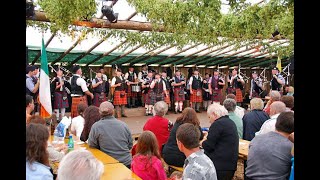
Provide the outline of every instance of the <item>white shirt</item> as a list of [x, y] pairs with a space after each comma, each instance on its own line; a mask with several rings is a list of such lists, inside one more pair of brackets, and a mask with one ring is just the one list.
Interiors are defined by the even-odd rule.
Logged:
[[[80, 77], [76, 80], [76, 84], [81, 87], [82, 91], [84, 92], [88, 91], [88, 86], [87, 88], [86, 81], [82, 78], [79, 76], [81, 75], [75, 74], [72, 75]], [[79, 95], [71, 94], [72, 98], [73, 96], [77, 96]], [[70, 79], [70, 84], [71, 82], [71, 81], [73, 77], [71, 78]]]
[[[129, 74], [129, 73], [128, 71], [125, 75], [124, 79], [127, 80], [128, 80]], [[131, 72], [134, 74], [134, 80], [137, 79], [137, 76], [135, 72]]]
[[104, 74], [102, 74], [102, 79], [106, 81], [108, 80], [107, 76]]
[[139, 82], [143, 82], [144, 80], [142, 78], [142, 72], [148, 72], [146, 71], [140, 71], [138, 74], [138, 76]]
[[[163, 85], [163, 90], [166, 91], [166, 85], [164, 81], [162, 79]], [[156, 79], [152, 81], [150, 85], [151, 86], [155, 86], [155, 81]]]
[[281, 114], [279, 112], [278, 114], [272, 115], [269, 120], [266, 120], [261, 127], [261, 129], [257, 132], [255, 134], [256, 136], [259, 135], [267, 133], [271, 131], [275, 131], [275, 125], [277, 121], [277, 117]]
[[234, 112], [236, 115], [242, 119], [245, 113], [245, 109], [239, 106], [236, 106], [236, 108]]
[[72, 121], [71, 127], [71, 131], [76, 131], [76, 135], [79, 139], [80, 137], [84, 127], [84, 118], [82, 116], [78, 115], [78, 116], [73, 118]]
[[[94, 80], [93, 78], [92, 83], [92, 85], [95, 85], [97, 83], [95, 78]], [[103, 80], [100, 78], [101, 79], [98, 78], [99, 81]]]
[[[116, 79], [116, 77], [113, 77], [111, 82], [111, 86], [115, 85]], [[123, 80], [123, 77], [122, 76], [118, 77], [122, 80]]]
[[[193, 76], [191, 76], [189, 80], [189, 83], [187, 84], [192, 85], [193, 80]], [[201, 82], [203, 80], [201, 76], [200, 79]], [[194, 76], [197, 78], [199, 78], [199, 76]]]

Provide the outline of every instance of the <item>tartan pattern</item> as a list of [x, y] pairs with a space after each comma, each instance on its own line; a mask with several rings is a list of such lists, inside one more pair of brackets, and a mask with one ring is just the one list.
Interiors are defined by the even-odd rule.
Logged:
[[127, 95], [128, 99], [130, 97], [137, 97], [137, 92], [132, 92], [132, 88], [131, 85], [128, 85], [127, 91]]
[[87, 104], [87, 97], [85, 94], [84, 96], [78, 97], [72, 97], [72, 101], [71, 112], [71, 117], [73, 118], [79, 115], [78, 114], [77, 108], [78, 104], [82, 102], [86, 104]]
[[231, 87], [228, 87], [227, 90], [227, 94], [235, 94], [235, 90]]
[[107, 101], [106, 94], [103, 95], [103, 99], [99, 100], [101, 99], [99, 99], [100, 93], [94, 93], [94, 98], [92, 102], [93, 105], [99, 107], [101, 103]]
[[255, 98], [260, 98], [259, 94], [255, 91], [253, 91], [252, 94], [252, 99]]
[[170, 94], [169, 90], [166, 90], [166, 92], [168, 95], [169, 96], [165, 96], [164, 101], [168, 104], [170, 104], [171, 103], [170, 98]]
[[[202, 96], [202, 89], [196, 89], [198, 90], [193, 90], [193, 94], [190, 94], [190, 102], [202, 102], [203, 101]], [[200, 96], [197, 96], [197, 93], [200, 93]]]
[[[153, 105], [157, 102], [160, 101], [164, 101], [164, 94], [162, 93], [159, 93], [159, 94], [154, 92], [155, 91], [151, 91], [150, 94], [150, 104], [148, 105]], [[160, 94], [161, 96], [160, 100], [158, 100], [156, 99], [157, 95], [159, 95]]]
[[236, 88], [236, 102], [243, 102], [243, 97], [242, 92], [240, 88]]
[[[127, 103], [127, 95], [124, 90], [122, 91], [117, 91], [117, 90], [114, 92], [113, 105], [126, 105]], [[124, 97], [120, 97], [120, 93], [123, 92], [125, 93]]]
[[181, 89], [183, 88], [174, 88], [174, 99], [175, 103], [177, 101], [185, 101], [185, 94], [181, 96], [179, 96], [179, 91], [183, 90]]
[[[67, 97], [64, 101], [63, 98], [63, 93], [65, 93], [67, 92], [57, 92], [57, 90], [54, 94], [54, 102], [53, 107], [54, 109], [67, 108], [69, 107], [68, 99]], [[66, 94], [64, 95], [67, 96]]]
[[220, 89], [216, 90], [212, 90], [212, 94], [213, 93], [211, 97], [211, 100], [217, 102], [221, 102], [222, 100], [222, 90]]
[[151, 90], [149, 89], [147, 94], [143, 94], [144, 98], [144, 103], [147, 105], [151, 105]]

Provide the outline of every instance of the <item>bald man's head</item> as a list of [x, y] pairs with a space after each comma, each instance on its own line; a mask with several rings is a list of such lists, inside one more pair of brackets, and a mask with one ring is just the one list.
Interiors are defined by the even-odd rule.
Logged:
[[273, 102], [270, 106], [270, 115], [273, 115], [278, 114], [282, 112], [285, 112], [286, 108], [286, 106], [283, 102], [279, 101], [277, 101]]

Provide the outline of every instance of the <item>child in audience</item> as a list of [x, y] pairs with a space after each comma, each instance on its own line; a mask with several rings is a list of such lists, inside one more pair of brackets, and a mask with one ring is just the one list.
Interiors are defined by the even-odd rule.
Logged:
[[166, 174], [161, 161], [160, 156], [157, 139], [156, 138], [154, 134], [150, 131], [144, 131], [139, 137], [137, 144], [136, 153], [132, 160], [131, 166], [131, 170], [141, 178], [144, 180], [165, 180], [167, 179]]
[[182, 180], [182, 172], [178, 171], [175, 171], [169, 176], [171, 177], [167, 179], [169, 180]]

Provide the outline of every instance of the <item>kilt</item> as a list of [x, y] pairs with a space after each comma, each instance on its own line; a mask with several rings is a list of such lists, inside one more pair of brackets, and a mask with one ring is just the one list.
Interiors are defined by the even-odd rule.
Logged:
[[166, 93], [169, 95], [164, 97], [164, 101], [168, 104], [170, 104], [171, 103], [170, 98], [170, 91], [168, 90], [166, 90]]
[[73, 118], [77, 116], [78, 116], [78, 112], [77, 108], [78, 104], [82, 102], [86, 104], [87, 104], [87, 95], [82, 96], [72, 97], [72, 101], [71, 112], [71, 117]]
[[[203, 101], [202, 96], [202, 89], [196, 89], [198, 90], [193, 90], [193, 94], [190, 94], [190, 102], [202, 102]], [[198, 97], [197, 94], [198, 94], [200, 93], [200, 94]]]
[[[150, 94], [150, 104], [148, 105], [153, 105], [157, 102], [160, 101], [164, 101], [164, 94], [162, 93], [158, 93], [160, 94], [153, 92], [155, 91], [151, 91]], [[160, 96], [160, 99], [157, 99], [157, 95]]]
[[[100, 93], [94, 93], [94, 98], [92, 102], [93, 105], [99, 107], [101, 103], [107, 101], [106, 95], [105, 92], [102, 96]], [[99, 98], [101, 96], [104, 98]]]
[[180, 97], [179, 92], [180, 91], [184, 91], [183, 88], [174, 88], [174, 100], [175, 102], [180, 101], [185, 101], [185, 94], [181, 95]]
[[260, 98], [259, 94], [255, 91], [253, 91], [252, 94], [252, 99], [255, 98]]
[[[126, 105], [127, 103], [127, 95], [124, 90], [122, 91], [116, 91], [118, 90], [114, 91], [113, 105]], [[120, 97], [120, 92], [124, 92], [126, 94], [122, 97]]]
[[214, 90], [213, 88], [212, 93], [213, 93], [211, 97], [212, 97], [212, 101], [219, 102], [221, 102], [222, 98], [222, 89]]
[[203, 90], [202, 92], [203, 94], [203, 100], [206, 101], [210, 101], [211, 100], [211, 96], [210, 93]]
[[232, 87], [228, 87], [227, 90], [227, 94], [235, 94], [235, 92], [233, 88]]
[[240, 88], [236, 88], [236, 102], [243, 102], [243, 97], [242, 92]]
[[143, 95], [145, 105], [151, 105], [151, 91], [150, 88], [146, 94], [144, 92]]
[[[55, 92], [54, 93], [54, 101], [53, 108], [56, 109], [64, 108], [68, 108], [69, 106], [67, 95], [67, 93], [65, 92], [57, 91]], [[64, 94], [66, 98], [64, 99], [63, 100], [63, 96]]]
[[127, 89], [127, 96], [128, 98], [133, 97], [137, 97], [137, 92], [132, 92], [132, 88], [130, 84]]

